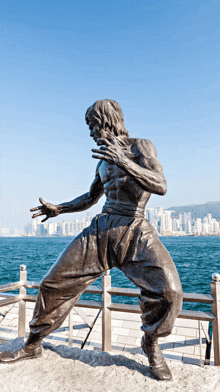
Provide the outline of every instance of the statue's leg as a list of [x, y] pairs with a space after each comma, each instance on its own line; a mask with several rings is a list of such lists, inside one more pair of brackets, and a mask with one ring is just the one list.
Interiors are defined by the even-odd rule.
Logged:
[[160, 241], [156, 233], [150, 236], [144, 244], [139, 242], [139, 247], [140, 251], [136, 253], [135, 260], [130, 261], [125, 258], [120, 268], [125, 274], [136, 286], [140, 288], [140, 295], [138, 300], [142, 313], [142, 329], [145, 334], [142, 340], [142, 348], [148, 357], [152, 374], [159, 379], [169, 379], [172, 377], [160, 350], [158, 343], [158, 338], [169, 335], [172, 331], [176, 317], [179, 315], [182, 307], [182, 288], [177, 270], [173, 261], [169, 253]]
[[8, 363], [23, 359], [33, 358], [41, 354], [41, 341], [53, 331], [60, 327], [68, 314], [86, 288], [96, 280], [105, 271], [105, 267], [99, 262], [97, 251], [97, 244], [96, 237], [93, 233], [92, 226], [86, 229], [75, 239], [71, 243], [60, 256], [57, 261], [52, 267], [41, 282], [32, 320], [30, 323], [30, 333], [25, 345], [23, 348], [13, 353], [5, 353], [0, 356], [0, 362]]

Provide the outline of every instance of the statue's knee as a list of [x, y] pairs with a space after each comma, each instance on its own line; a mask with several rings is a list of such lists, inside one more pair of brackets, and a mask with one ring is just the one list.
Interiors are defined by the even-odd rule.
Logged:
[[47, 286], [47, 281], [45, 277], [41, 280], [40, 284], [39, 289], [42, 290]]
[[179, 314], [182, 308], [183, 298], [183, 294], [182, 287], [183, 286], [179, 285], [177, 287], [171, 290], [170, 297], [170, 301], [172, 304], [172, 308], [175, 309], [176, 313]]
[[165, 297], [168, 302], [173, 305], [177, 308], [181, 308], [182, 307], [183, 297], [183, 293], [181, 284], [177, 284], [169, 287], [165, 294]]

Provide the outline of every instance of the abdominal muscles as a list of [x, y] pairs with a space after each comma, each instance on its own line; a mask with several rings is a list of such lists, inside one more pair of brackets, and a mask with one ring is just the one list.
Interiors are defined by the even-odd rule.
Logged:
[[130, 176], [123, 170], [114, 165], [103, 162], [99, 170], [100, 177], [103, 184], [104, 190], [107, 200], [118, 203], [122, 202], [123, 203], [129, 204], [137, 207], [144, 208], [146, 204], [149, 199], [151, 194], [142, 189], [141, 187], [134, 178]]

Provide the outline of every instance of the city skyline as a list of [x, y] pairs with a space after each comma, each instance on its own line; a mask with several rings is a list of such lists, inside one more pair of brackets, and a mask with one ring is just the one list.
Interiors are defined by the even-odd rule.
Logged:
[[[71, 200], [88, 191], [94, 177], [97, 162], [93, 159], [91, 149], [95, 147], [84, 119], [86, 109], [98, 99], [108, 98], [116, 100], [121, 106], [125, 117], [125, 124], [131, 136], [151, 140], [154, 144], [167, 181], [167, 194], [163, 197], [152, 195], [147, 206], [168, 208], [175, 205], [198, 204], [219, 199], [220, 183], [219, 96], [220, 79], [219, 60], [220, 3], [216, 0], [194, 1], [186, 0], [182, 2], [157, 0], [145, 2], [118, 0], [106, 3], [84, 0], [80, 2], [39, 0], [9, 1], [2, 0], [2, 84], [1, 109], [2, 145], [0, 226], [13, 228], [24, 225], [30, 218], [30, 208], [39, 205], [39, 197], [56, 204]], [[91, 209], [92, 216], [101, 211], [103, 199]], [[74, 218], [82, 219], [80, 214]]]
[[[191, 219], [191, 212], [185, 212], [179, 213], [177, 217], [173, 210], [164, 210], [163, 207], [157, 207], [155, 208], [145, 208], [145, 218], [148, 219], [156, 231], [158, 235], [168, 236], [191, 235], [220, 235], [220, 220], [213, 218], [211, 213], [207, 213], [203, 218]], [[16, 236], [37, 236], [41, 237], [60, 236], [74, 236], [79, 234], [84, 229], [90, 225], [92, 218], [91, 213], [87, 212], [86, 217], [84, 216], [81, 220], [77, 219], [67, 222], [65, 219], [60, 222], [52, 222], [47, 221], [43, 223], [41, 221], [41, 217], [33, 219], [32, 222], [26, 224], [23, 230], [4, 228], [0, 228], [0, 236], [7, 236], [11, 237]], [[170, 215], [174, 213], [173, 217]]]

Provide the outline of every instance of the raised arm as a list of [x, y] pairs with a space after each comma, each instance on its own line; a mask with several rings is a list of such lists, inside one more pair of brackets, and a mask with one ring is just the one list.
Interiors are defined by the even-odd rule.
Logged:
[[157, 158], [157, 154], [155, 146], [149, 140], [139, 139], [136, 145], [136, 153], [139, 157], [137, 163], [127, 159], [121, 162], [121, 167], [126, 171], [132, 176], [133, 176], [143, 189], [151, 193], [161, 195], [165, 195], [167, 190], [166, 181], [161, 164]]
[[96, 170], [96, 175], [94, 180], [90, 188], [89, 192], [82, 195], [69, 202], [66, 202], [58, 205], [54, 205], [50, 203], [45, 202], [41, 197], [39, 200], [42, 205], [38, 207], [32, 209], [29, 211], [40, 211], [32, 215], [32, 219], [33, 218], [43, 215], [47, 216], [41, 221], [44, 222], [48, 219], [59, 215], [65, 213], [75, 212], [79, 212], [85, 210], [89, 208], [93, 205], [96, 204], [103, 194], [104, 193], [103, 188], [98, 172], [99, 163]]
[[102, 159], [110, 163], [115, 164], [126, 172], [127, 172], [129, 176], [133, 177], [138, 184], [145, 190], [148, 192], [160, 195], [165, 195], [167, 189], [166, 186], [166, 182], [161, 165], [158, 160], [156, 150], [153, 144], [149, 140], [139, 139], [134, 139], [135, 141], [131, 149], [123, 147], [119, 138], [113, 137], [112, 143], [101, 138], [103, 145], [98, 149], [91, 150], [97, 154], [92, 156], [98, 159]]

